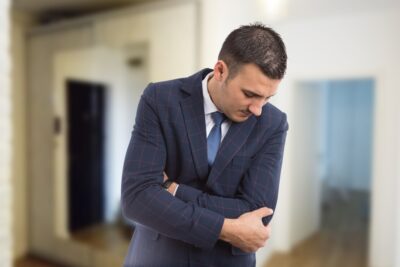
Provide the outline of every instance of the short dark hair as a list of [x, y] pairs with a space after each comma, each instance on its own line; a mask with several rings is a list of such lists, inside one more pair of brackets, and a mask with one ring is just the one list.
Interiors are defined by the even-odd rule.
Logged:
[[287, 64], [287, 56], [285, 46], [279, 34], [272, 29], [260, 23], [255, 23], [248, 25], [242, 26], [230, 33], [225, 40], [220, 51], [218, 58], [226, 63], [229, 69], [229, 78], [233, 78], [238, 72], [243, 64], [253, 63], [268, 77], [271, 79], [282, 79], [285, 73]]

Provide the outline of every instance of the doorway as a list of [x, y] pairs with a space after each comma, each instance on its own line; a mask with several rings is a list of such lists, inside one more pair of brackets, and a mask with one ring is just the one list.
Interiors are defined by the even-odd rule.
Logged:
[[375, 81], [370, 78], [312, 81], [298, 82], [294, 92], [294, 112], [289, 116], [293, 150], [291, 157], [291, 166], [295, 175], [291, 180], [291, 215], [296, 221], [290, 230], [291, 243], [294, 245], [290, 252], [274, 255], [266, 266], [270, 267], [279, 266], [297, 267], [314, 266], [341, 266], [366, 267], [368, 259], [368, 232], [370, 217], [370, 199], [372, 171], [373, 110]]
[[68, 166], [67, 170], [68, 182], [68, 203], [69, 217], [68, 228], [70, 232], [78, 231], [103, 222], [104, 218], [104, 133], [105, 126], [104, 111], [105, 85], [86, 81], [67, 80], [66, 85], [67, 94], [68, 152]]

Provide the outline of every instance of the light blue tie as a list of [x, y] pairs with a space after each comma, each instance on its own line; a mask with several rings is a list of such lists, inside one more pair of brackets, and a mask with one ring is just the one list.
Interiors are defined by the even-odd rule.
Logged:
[[207, 141], [208, 162], [209, 166], [212, 166], [216, 157], [220, 145], [221, 139], [221, 125], [224, 120], [225, 120], [225, 116], [223, 113], [217, 112], [212, 112], [211, 116], [215, 124], [213, 128], [211, 130], [208, 136]]

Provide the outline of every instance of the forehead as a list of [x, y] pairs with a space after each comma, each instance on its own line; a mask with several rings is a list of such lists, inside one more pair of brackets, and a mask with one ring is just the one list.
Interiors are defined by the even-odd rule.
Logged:
[[264, 74], [256, 65], [252, 64], [244, 64], [240, 69], [237, 74], [232, 80], [236, 85], [240, 87], [240, 89], [244, 89], [266, 97], [276, 93], [280, 82], [281, 80], [271, 79]]

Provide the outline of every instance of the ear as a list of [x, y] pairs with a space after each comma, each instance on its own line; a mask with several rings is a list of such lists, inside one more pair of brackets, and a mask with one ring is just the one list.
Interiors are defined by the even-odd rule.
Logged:
[[224, 61], [222, 60], [218, 60], [215, 65], [214, 68], [214, 76], [216, 80], [222, 82], [226, 80], [228, 76], [229, 72], [228, 67]]

